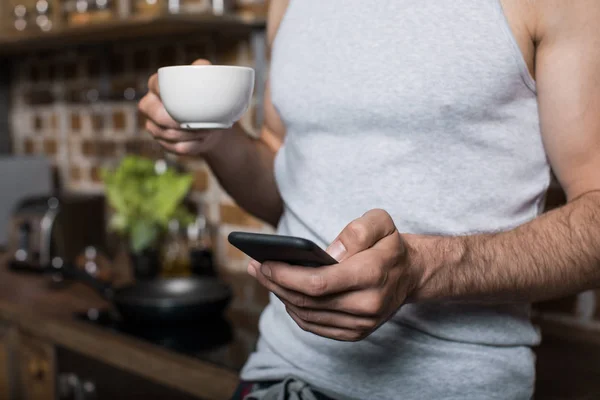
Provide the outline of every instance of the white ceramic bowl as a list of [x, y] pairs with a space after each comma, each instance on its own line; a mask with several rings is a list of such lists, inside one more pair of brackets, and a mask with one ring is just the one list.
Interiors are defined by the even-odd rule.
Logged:
[[221, 129], [230, 127], [241, 118], [248, 108], [254, 89], [255, 73], [253, 69], [248, 67], [207, 65], [208, 66], [176, 66], [160, 68], [158, 72], [158, 76], [161, 99], [168, 113], [184, 129]]

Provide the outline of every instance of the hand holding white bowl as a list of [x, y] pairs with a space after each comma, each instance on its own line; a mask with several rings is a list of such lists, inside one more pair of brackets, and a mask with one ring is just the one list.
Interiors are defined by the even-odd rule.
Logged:
[[[192, 66], [170, 67], [152, 76], [148, 81], [149, 92], [139, 103], [140, 112], [147, 117], [146, 128], [165, 149], [176, 154], [193, 155], [205, 154], [212, 148], [222, 134], [226, 134], [231, 126], [240, 118], [247, 109], [252, 95], [254, 83], [254, 72], [251, 68], [211, 66], [208, 60], [197, 60]], [[186, 76], [187, 80], [177, 77], [177, 70], [181, 77]], [[189, 130], [194, 128], [200, 130]]]

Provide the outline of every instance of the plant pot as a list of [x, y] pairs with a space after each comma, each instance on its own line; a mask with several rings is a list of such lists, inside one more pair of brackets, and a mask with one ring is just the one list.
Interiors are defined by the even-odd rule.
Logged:
[[140, 253], [129, 253], [132, 269], [133, 267], [133, 274], [136, 280], [147, 280], [156, 278], [160, 272], [160, 259], [158, 250], [146, 250]]

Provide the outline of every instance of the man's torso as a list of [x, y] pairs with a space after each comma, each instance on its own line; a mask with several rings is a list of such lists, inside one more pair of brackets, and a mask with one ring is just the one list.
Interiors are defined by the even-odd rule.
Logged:
[[[389, 212], [401, 232], [454, 235], [508, 229], [537, 217], [549, 179], [549, 170], [541, 140], [534, 82], [529, 71], [527, 29], [514, 15], [516, 2], [504, 2], [507, 20], [496, 0], [428, 0], [319, 2], [315, 0], [292, 0], [273, 44], [271, 86], [273, 101], [287, 129], [285, 143], [276, 158], [276, 176], [286, 208], [278, 232], [306, 237], [325, 247], [346, 224], [371, 208], [382, 208]], [[261, 344], [242, 374], [247, 379], [277, 379], [289, 373], [337, 392], [364, 398], [412, 398], [423, 389], [418, 398], [436, 398], [442, 388], [447, 398], [464, 398], [466, 388], [473, 388], [472, 398], [479, 398], [485, 385], [515, 385], [512, 394], [504, 389], [499, 398], [517, 398], [530, 391], [533, 377], [532, 358], [527, 346], [537, 343], [538, 336], [528, 320], [528, 305], [507, 304], [485, 307], [474, 304], [442, 303], [404, 306], [393, 319], [361, 343], [340, 343], [310, 335], [298, 328], [275, 297], [261, 318]]]

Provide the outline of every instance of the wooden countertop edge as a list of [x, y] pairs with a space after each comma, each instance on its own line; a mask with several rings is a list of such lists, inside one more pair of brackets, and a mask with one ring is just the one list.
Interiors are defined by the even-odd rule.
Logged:
[[238, 382], [238, 375], [233, 371], [164, 350], [156, 346], [95, 328], [76, 321], [68, 321], [42, 315], [7, 302], [0, 299], [0, 317], [18, 326], [21, 330], [60, 346], [159, 383], [202, 398], [219, 400], [230, 398]]

